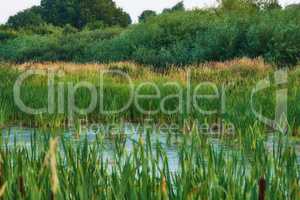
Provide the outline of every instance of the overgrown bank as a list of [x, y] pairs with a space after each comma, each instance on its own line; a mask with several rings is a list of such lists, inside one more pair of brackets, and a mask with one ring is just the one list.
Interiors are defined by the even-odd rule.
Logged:
[[[127, 63], [120, 63], [105, 65], [81, 65], [61, 63], [45, 64], [27, 64], [18, 66], [19, 70], [15, 70], [12, 66], [1, 67], [1, 91], [0, 96], [1, 124], [5, 125], [10, 122], [22, 122], [27, 125], [59, 127], [65, 125], [70, 117], [69, 97], [70, 92], [76, 108], [87, 108], [92, 100], [92, 94], [96, 94], [96, 106], [89, 112], [82, 115], [79, 110], [71, 110], [74, 120], [87, 119], [92, 122], [117, 122], [121, 120], [133, 122], [142, 122], [146, 119], [150, 119], [157, 123], [164, 122], [174, 122], [180, 124], [196, 121], [214, 123], [222, 120], [226, 123], [232, 123], [239, 129], [245, 129], [250, 126], [258, 123], [263, 126], [270, 128], [259, 121], [253, 109], [269, 118], [274, 120], [276, 109], [276, 92], [278, 88], [274, 82], [268, 88], [251, 95], [259, 81], [269, 78], [273, 79], [275, 71], [269, 66], [258, 60], [241, 59], [225, 63], [213, 63], [196, 67], [191, 66], [184, 69], [174, 68], [164, 72], [156, 72], [146, 67]], [[29, 114], [23, 111], [16, 105], [13, 93], [14, 84], [24, 69], [61, 69], [66, 73], [62, 76], [56, 73], [54, 83], [54, 98], [56, 107], [52, 113], [46, 112], [36, 115]], [[20, 97], [26, 106], [33, 108], [44, 108], [48, 105], [48, 81], [47, 74], [43, 75], [35, 75], [28, 78], [22, 83]], [[287, 86], [288, 92], [288, 121], [293, 134], [298, 134], [299, 121], [297, 117], [300, 112], [297, 105], [299, 98], [299, 68], [288, 71], [288, 82]], [[100, 81], [101, 73], [107, 70], [114, 73], [104, 75], [103, 82]], [[129, 103], [128, 107], [120, 112], [105, 114], [105, 111], [118, 111]], [[85, 88], [86, 82], [96, 89]], [[75, 86], [84, 82], [83, 88]], [[127, 75], [131, 78], [132, 84], [128, 81]], [[116, 71], [124, 74], [119, 75]], [[151, 98], [146, 98], [148, 94]]]
[[111, 28], [92, 31], [85, 30], [77, 32], [69, 28], [64, 29], [46, 26], [39, 27], [30, 34], [22, 33], [10, 34], [2, 31], [4, 35], [0, 45], [0, 59], [17, 62], [36, 61], [58, 61], [91, 62], [134, 61], [140, 63], [162, 67], [168, 65], [176, 65], [181, 66], [201, 63], [209, 61], [223, 61], [241, 57], [248, 57], [253, 58], [262, 57], [267, 61], [282, 67], [296, 65], [300, 58], [300, 15], [299, 8], [288, 8], [286, 9], [276, 9], [261, 11], [250, 9], [225, 11], [217, 9], [172, 12], [153, 17], [145, 22], [123, 29]]

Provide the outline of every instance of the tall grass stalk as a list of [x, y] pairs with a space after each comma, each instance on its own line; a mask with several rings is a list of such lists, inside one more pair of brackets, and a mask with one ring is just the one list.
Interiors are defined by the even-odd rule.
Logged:
[[[209, 142], [209, 138], [195, 133], [180, 135], [176, 148], [178, 158], [177, 169], [173, 171], [164, 145], [166, 141], [161, 142], [150, 140], [151, 136], [148, 132], [142, 139], [136, 140], [120, 136], [113, 139], [106, 138], [107, 143], [103, 146], [101, 135], [96, 139], [92, 141], [83, 136], [81, 142], [72, 142], [61, 136], [52, 139], [49, 134], [41, 134], [33, 136], [29, 145], [12, 147], [4, 144], [0, 153], [3, 158], [2, 168], [3, 190], [3, 198], [8, 199], [22, 198], [15, 191], [19, 190], [16, 183], [22, 173], [24, 187], [27, 199], [47, 199], [51, 197], [59, 199], [185, 199], [257, 199], [262, 191], [262, 176], [264, 181], [264, 193], [266, 200], [275, 196], [279, 199], [297, 199], [299, 194], [299, 178], [300, 172], [296, 154], [293, 148], [286, 143], [286, 137], [278, 138], [274, 144], [273, 151], [266, 146], [259, 127], [253, 127], [246, 132], [238, 135], [234, 138], [220, 138], [220, 141], [234, 146], [234, 150], [228, 150], [227, 145], [214, 146]], [[126, 142], [132, 141], [133, 147], [127, 150]], [[48, 163], [45, 168], [45, 156]], [[106, 148], [110, 148], [109, 155]]]

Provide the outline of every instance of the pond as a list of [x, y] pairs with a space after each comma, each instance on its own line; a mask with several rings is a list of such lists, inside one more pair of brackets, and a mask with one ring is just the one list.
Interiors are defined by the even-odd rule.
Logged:
[[[100, 138], [102, 138], [102, 150], [105, 158], [111, 163], [113, 164], [115, 147], [114, 142], [118, 134], [112, 134], [112, 130], [107, 131], [110, 133], [105, 133], [90, 129], [79, 134], [75, 129], [66, 129], [50, 130], [29, 128], [17, 127], [11, 127], [2, 129], [2, 133], [1, 142], [2, 148], [26, 148], [30, 149], [31, 145], [33, 144], [32, 139], [34, 138], [43, 145], [44, 139], [54, 135], [70, 143], [75, 147], [84, 143], [93, 144]], [[152, 131], [149, 135], [152, 147], [154, 152], [157, 144], [161, 145], [167, 157], [171, 171], [177, 171], [179, 165], [178, 150], [182, 137], [181, 133], [175, 134], [171, 134], [163, 132], [156, 132]], [[234, 140], [234, 136], [222, 137], [215, 135], [205, 135], [204, 137], [207, 143], [210, 144], [213, 149], [217, 151], [222, 151], [227, 156], [231, 156], [234, 154], [239, 152], [240, 147], [232, 142]], [[121, 135], [124, 139], [124, 148], [127, 152], [131, 152], [135, 143], [142, 139], [144, 142], [146, 139], [148, 130], [144, 130], [132, 124], [128, 124], [124, 126], [124, 131]], [[268, 133], [265, 138], [264, 146], [271, 152], [277, 146], [279, 137], [272, 133]], [[298, 162], [300, 164], [300, 140], [287, 139], [287, 146], [294, 148], [297, 156]], [[247, 156], [246, 152], [245, 156]]]

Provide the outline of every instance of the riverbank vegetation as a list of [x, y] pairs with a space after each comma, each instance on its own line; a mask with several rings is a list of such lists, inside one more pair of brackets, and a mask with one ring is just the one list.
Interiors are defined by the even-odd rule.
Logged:
[[[221, 0], [216, 7], [186, 10], [182, 1], [160, 13], [146, 9], [140, 16], [139, 23], [133, 24], [128, 14], [111, 0], [42, 0], [41, 5], [30, 8], [11, 17], [5, 25], [0, 25], [0, 199], [200, 199], [300, 199], [299, 145], [295, 143], [300, 135], [300, 64], [300, 5], [280, 6], [276, 0]], [[124, 124], [139, 128], [132, 130], [117, 128]], [[157, 126], [167, 131], [156, 130]]]
[[[274, 80], [274, 74], [277, 70], [260, 59], [251, 60], [245, 58], [226, 62], [213, 62], [197, 66], [191, 66], [180, 69], [176, 67], [162, 71], [150, 66], [143, 66], [131, 63], [88, 64], [52, 63], [45, 64], [31, 63], [19, 65], [2, 65], [1, 70], [1, 104], [1, 125], [12, 123], [21, 122], [29, 126], [65, 127], [72, 113], [72, 118], [75, 122], [81, 119], [87, 119], [91, 122], [118, 122], [122, 121], [135, 122], [142, 122], [149, 119], [156, 123], [173, 122], [183, 126], [187, 122], [191, 123], [196, 120], [203, 122], [216, 123], [222, 120], [233, 123], [239, 129], [245, 129], [257, 123], [266, 126], [257, 120], [257, 113], [274, 120], [277, 102], [276, 93], [280, 87], [271, 81], [269, 87], [253, 95], [252, 93], [259, 81], [267, 79]], [[53, 88], [54, 108], [53, 112], [46, 112], [38, 114], [29, 114], [21, 110], [16, 103], [16, 97], [13, 96], [14, 86], [20, 75], [31, 70], [54, 71]], [[20, 98], [25, 105], [32, 108], [48, 108], [49, 78], [51, 73], [40, 75], [34, 75], [26, 78], [20, 87], [21, 91]], [[300, 112], [297, 105], [299, 94], [299, 68], [287, 70], [288, 81], [284, 88], [288, 89], [287, 98], [288, 110], [287, 115], [291, 133], [298, 136], [299, 121], [297, 117]], [[79, 108], [86, 109], [92, 101], [92, 95], [96, 96], [96, 103], [93, 109], [87, 113], [80, 113]], [[71, 96], [77, 111], [70, 108], [70, 85], [77, 90]], [[121, 112], [107, 114], [106, 111], [117, 111]], [[96, 90], [86, 87], [87, 82]], [[149, 99], [140, 95], [150, 95]], [[77, 87], [83, 81], [85, 85]], [[265, 126], [267, 130], [272, 127]]]
[[[131, 61], [143, 64], [148, 64], [160, 68], [172, 65], [183, 66], [213, 61], [224, 61], [244, 57], [254, 58], [263, 57], [267, 62], [282, 67], [294, 66], [299, 62], [300, 36], [300, 14], [298, 6], [292, 5], [282, 9], [275, 1], [269, 4], [257, 4], [240, 0], [224, 0], [215, 8], [192, 10], [185, 10], [183, 4], [178, 4], [171, 9], [167, 9], [159, 15], [149, 11], [142, 14], [140, 23], [128, 26], [122, 26], [107, 22], [103, 26], [97, 25], [96, 21], [91, 21], [92, 24], [76, 27], [76, 20], [63, 23], [57, 19], [55, 24], [51, 21], [35, 26], [19, 26], [15, 29], [10, 23], [0, 29], [0, 59], [16, 62], [39, 61], [65, 61], [85, 63], [90, 62], [106, 63], [110, 62]], [[69, 19], [76, 19], [70, 14]], [[86, 13], [95, 12], [92, 10]]]
[[[281, 134], [271, 146], [265, 145], [266, 134], [254, 126], [241, 134], [237, 134], [235, 138], [221, 138], [222, 145], [215, 147], [207, 137], [191, 132], [186, 135], [170, 135], [168, 142], [160, 140], [151, 140], [151, 129], [146, 133], [140, 132], [140, 138], [131, 141], [131, 149], [126, 145], [128, 136], [121, 133], [114, 133], [116, 137], [112, 139], [105, 138], [102, 133], [97, 133], [96, 138], [92, 140], [83, 134], [81, 139], [74, 140], [63, 135], [55, 136], [55, 131], [51, 132], [52, 137], [47, 133], [36, 132], [32, 134], [26, 146], [10, 140], [11, 136], [6, 137], [7, 132], [3, 131], [1, 135], [1, 154], [0, 197], [7, 199], [133, 199], [257, 199], [267, 199], [276, 197], [276, 199], [298, 199], [300, 194], [299, 187], [299, 167], [295, 151]], [[178, 158], [178, 162], [171, 163], [166, 150], [168, 146], [172, 147], [177, 151], [173, 156]]]

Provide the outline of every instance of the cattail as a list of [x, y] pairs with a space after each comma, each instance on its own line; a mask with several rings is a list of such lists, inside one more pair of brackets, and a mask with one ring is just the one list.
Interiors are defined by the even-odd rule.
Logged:
[[42, 169], [41, 168], [40, 175], [43, 173], [44, 169], [45, 168], [50, 166], [51, 176], [51, 199], [54, 199], [55, 195], [57, 192], [59, 184], [59, 181], [57, 173], [56, 153], [57, 151], [58, 137], [57, 139], [57, 137], [53, 139], [50, 139], [50, 143], [49, 141], [50, 146], [49, 150], [46, 155], [45, 158]]
[[18, 186], [20, 194], [22, 198], [25, 198], [26, 195], [25, 190], [24, 180], [23, 176], [19, 176], [18, 181]]
[[2, 156], [0, 153], [0, 185], [4, 184], [3, 183], [3, 168], [2, 166], [3, 162]]
[[58, 189], [59, 183], [57, 172], [56, 154], [57, 150], [58, 138], [54, 138], [56, 139], [51, 139], [50, 142], [49, 158], [50, 162], [51, 178], [51, 190], [54, 196], [56, 194]]
[[139, 137], [139, 143], [140, 145], [144, 145], [144, 141], [142, 137]]
[[2, 185], [0, 189], [0, 198], [1, 200], [5, 192], [7, 184], [6, 181], [2, 186], [3, 180], [3, 170], [2, 166], [3, 162], [2, 156], [0, 153], [0, 185]]
[[266, 181], [262, 176], [259, 181], [259, 200], [264, 200], [265, 198], [266, 185]]
[[0, 198], [2, 198], [4, 194], [6, 189], [7, 183], [4, 183], [0, 189]]
[[167, 178], [163, 177], [161, 185], [162, 195], [163, 195], [163, 199], [167, 199], [167, 184], [166, 179]]

